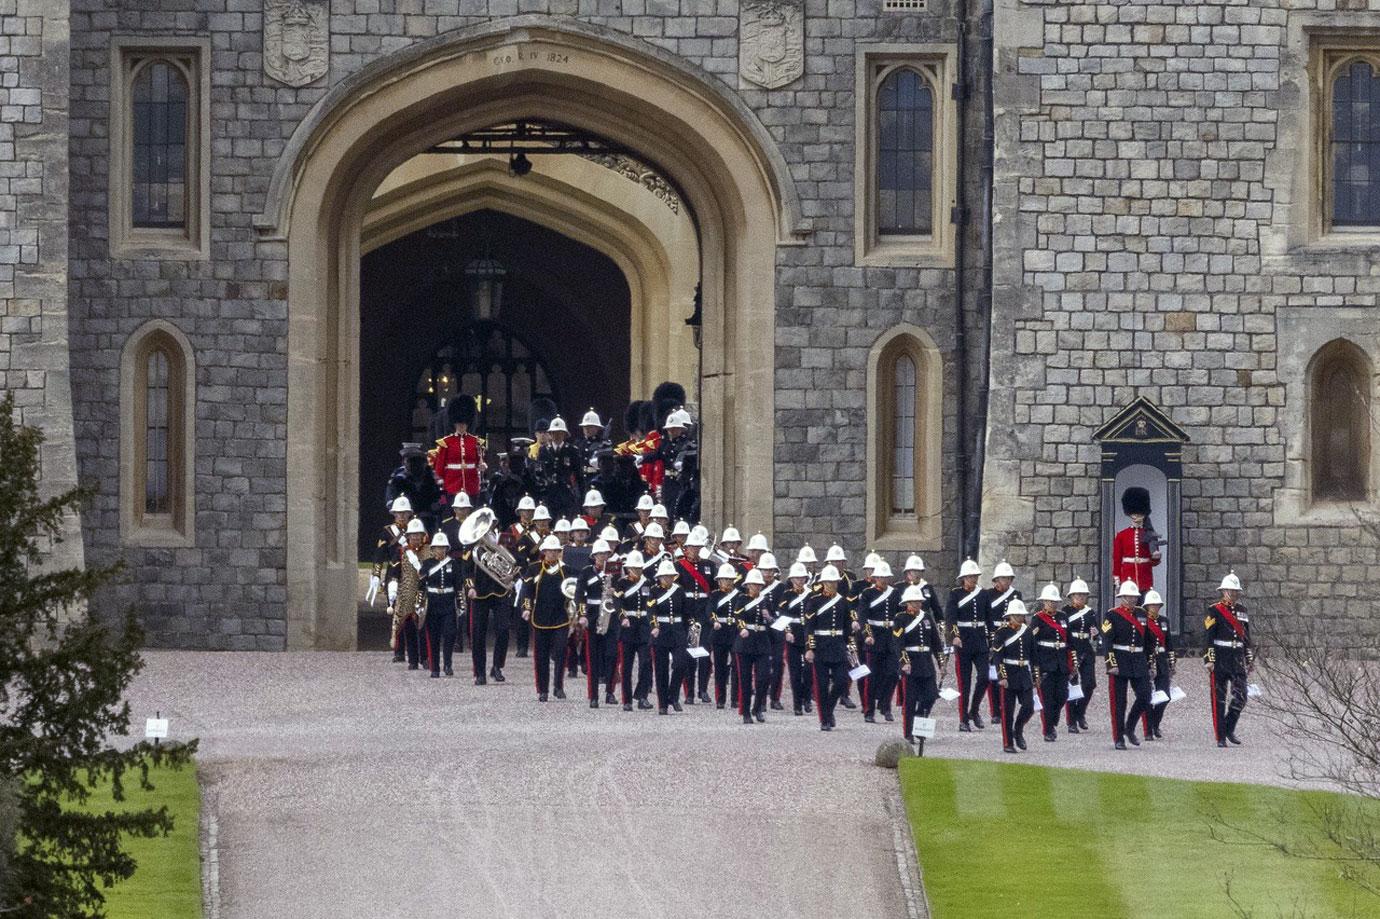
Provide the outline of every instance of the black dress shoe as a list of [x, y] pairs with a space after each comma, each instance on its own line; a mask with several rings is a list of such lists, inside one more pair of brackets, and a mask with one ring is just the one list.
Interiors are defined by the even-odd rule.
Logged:
[[539, 701], [544, 703], [548, 701], [548, 693], [539, 693]]
[[430, 678], [435, 679], [440, 679], [441, 675], [440, 671], [433, 670], [430, 674]]
[[454, 671], [452, 667], [446, 667], [443, 672], [446, 677], [454, 677]]
[[1140, 747], [1140, 740], [1134, 731], [1127, 731], [1125, 734], [1125, 739], [1133, 746]]
[[784, 711], [784, 705], [778, 700], [773, 700], [770, 704], [770, 709], [776, 711]]
[[754, 713], [754, 716], [757, 722], [761, 723], [765, 723], [765, 716], [763, 711], [759, 710]]
[[1155, 728], [1153, 732], [1155, 740], [1159, 740], [1163, 739], [1163, 734], [1159, 728]]
[[857, 708], [857, 704], [848, 696], [845, 696], [840, 699], [840, 703], [844, 708], [852, 710]]
[[971, 720], [974, 727], [980, 730], [985, 728], [985, 723], [980, 713], [974, 713]]
[[913, 735], [905, 735], [902, 739], [911, 744], [915, 744], [915, 739]]
[[605, 696], [604, 703], [608, 705], [614, 705], [618, 703], [616, 697], [613, 692], [608, 692]]
[[503, 683], [507, 681], [504, 675], [501, 670], [497, 670], [493, 675], [494, 681], [498, 683]]
[[528, 652], [524, 650], [518, 650], [515, 657], [522, 658], [528, 658]]
[[599, 702], [597, 698], [589, 699], [589, 707], [593, 709], [599, 708]]
[[1241, 745], [1242, 741], [1235, 736], [1234, 732], [1227, 734], [1226, 738], [1231, 744], [1236, 745]]
[[1014, 738], [1016, 746], [1023, 751], [1028, 748], [1022, 733], [1017, 733]]
[[814, 708], [813, 703], [809, 701], [804, 703], [803, 709], [807, 713], [814, 713]]
[[885, 722], [890, 723], [894, 722], [893, 714], [889, 711], [883, 712], [883, 717]]
[[1066, 729], [1067, 733], [1072, 734], [1080, 734], [1080, 728], [1076, 723], [1070, 722]]
[[1217, 746], [1220, 748], [1227, 748], [1228, 744], [1225, 739], [1217, 740]]
[[649, 710], [653, 708], [653, 706], [649, 701], [642, 699], [637, 701], [637, 706], [639, 710]]
[[1003, 753], [1014, 754], [1018, 751], [1014, 745], [1007, 745], [1003, 747]]
[[716, 703], [716, 709], [717, 709], [721, 710], [725, 708], [725, 703]]
[[556, 688], [553, 694], [556, 699], [566, 699], [566, 694], [562, 688]]
[[821, 731], [828, 732], [833, 730], [832, 725], [824, 722], [821, 726]]
[[796, 706], [793, 710], [793, 716], [803, 716], [804, 712], [801, 706]]
[[486, 685], [487, 682], [485, 677], [482, 674], [474, 678], [474, 685], [479, 686]]
[[668, 715], [668, 709], [665, 707], [661, 707], [659, 710], [659, 715], [665, 716]]
[[1043, 735], [1044, 741], [1049, 742], [1055, 742], [1057, 739], [1057, 735], [1053, 732], [1048, 732]]
[[392, 658], [392, 662], [397, 663], [401, 663], [405, 661], [405, 656], [401, 653], [395, 653]]
[[865, 714], [864, 719], [866, 723], [875, 724], [876, 722], [876, 718], [874, 714]]
[[959, 732], [970, 733], [973, 731], [972, 725], [967, 721], [962, 721], [958, 728]]
[[710, 704], [712, 701], [710, 697], [707, 692], [701, 691], [698, 695], [698, 702], [705, 704]]
[[693, 696], [687, 694], [684, 700], [684, 705], [692, 705], [696, 704], [695, 700]]
[[1146, 731], [1143, 739], [1148, 742], [1151, 742], [1155, 740], [1155, 736], [1153, 731]]
[[1090, 729], [1085, 718], [1080, 718], [1078, 721], [1078, 725], [1081, 731], [1086, 731]]
[[1115, 749], [1123, 751], [1127, 749], [1127, 746], [1124, 740], [1115, 742]]
[[622, 710], [630, 713], [633, 709], [632, 703], [624, 703], [622, 706]]
[[751, 715], [746, 714], [742, 716], [742, 720], [743, 724], [748, 725], [752, 725], [755, 723]]
[[671, 707], [674, 711], [679, 713], [683, 713], [683, 709], [681, 703], [678, 701], [671, 703]]
[[419, 664], [415, 663], [408, 663], [408, 671], [415, 671], [419, 669]]

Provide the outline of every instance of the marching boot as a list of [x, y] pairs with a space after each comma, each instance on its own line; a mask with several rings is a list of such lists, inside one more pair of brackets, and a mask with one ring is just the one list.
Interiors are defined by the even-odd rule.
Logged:
[[1019, 731], [1015, 733], [1014, 739], [1017, 748], [1022, 751], [1027, 750], [1027, 745], [1022, 732]]
[[889, 710], [883, 712], [883, 717], [885, 722], [890, 723], [894, 723], [894, 718], [892, 712]]
[[1127, 746], [1124, 740], [1118, 740], [1115, 744], [1115, 750], [1123, 751], [1127, 749]]
[[430, 678], [435, 679], [440, 679], [441, 675], [440, 671], [433, 670], [430, 674]]
[[960, 722], [958, 730], [964, 733], [972, 733], [973, 728], [970, 722], [966, 720]]
[[802, 706], [795, 706], [793, 709], [793, 716], [803, 716], [804, 712]]
[[1054, 731], [1044, 733], [1043, 738], [1046, 742], [1055, 742], [1057, 739], [1057, 735]]
[[612, 692], [607, 692], [605, 696], [604, 703], [607, 705], [613, 705], [617, 704], [617, 700], [615, 694]]
[[1010, 744], [1006, 744], [1008, 745], [1003, 746], [1003, 753], [1014, 754], [1018, 751], [1015, 746]]
[[548, 701], [548, 693], [539, 693], [539, 701], [544, 703]]
[[972, 726], [980, 730], [985, 729], [985, 723], [979, 711], [974, 711], [972, 715]]
[[415, 671], [419, 669], [419, 663], [408, 663], [408, 671]]
[[775, 711], [784, 711], [784, 705], [778, 700], [773, 700], [770, 704], [770, 708]]
[[845, 695], [839, 699], [839, 704], [844, 708], [852, 710], [857, 708], [857, 705], [849, 696]]
[[675, 701], [671, 703], [671, 707], [675, 712], [679, 713], [683, 713], [683, 709], [682, 705], [679, 701]]
[[392, 660], [393, 663], [401, 663], [405, 661], [404, 653], [398, 652], [393, 655]]
[[556, 699], [565, 699], [566, 695], [563, 689], [559, 687], [555, 689], [553, 694]]
[[1227, 748], [1229, 743], [1224, 739], [1219, 739], [1217, 742], [1217, 746], [1220, 748]]
[[876, 722], [876, 718], [874, 714], [869, 713], [864, 715], [864, 720], [866, 723], [875, 724]]
[[496, 669], [493, 674], [493, 678], [496, 683], [503, 683], [507, 681], [501, 669]]
[[454, 677], [454, 671], [452, 667], [446, 667], [443, 672], [446, 677]]
[[665, 716], [668, 715], [668, 708], [663, 706], [659, 708], [659, 715]]
[[742, 714], [742, 720], [743, 724], [748, 725], [752, 725], [755, 723], [752, 716], [749, 714]]
[[706, 690], [698, 693], [698, 701], [703, 704], [710, 704], [712, 700]]
[[474, 681], [474, 685], [478, 686], [482, 686], [487, 684], [485, 676], [481, 674], [481, 675], [475, 677]]
[[1124, 735], [1125, 739], [1133, 746], [1140, 747], [1140, 741], [1134, 730], [1127, 730]]
[[593, 698], [589, 700], [589, 707], [593, 709], [599, 709], [599, 702], [597, 698]]
[[1241, 745], [1242, 741], [1235, 736], [1234, 732], [1227, 734], [1226, 738], [1231, 744], [1236, 745]]
[[754, 712], [754, 717], [758, 723], [765, 723], [765, 718], [764, 711], [760, 709]]
[[1075, 722], [1071, 722], [1067, 725], [1066, 732], [1070, 734], [1079, 734], [1080, 730], [1079, 726]]
[[1078, 726], [1081, 731], [1088, 731], [1089, 729], [1088, 723], [1084, 717], [1080, 717], [1078, 720]]
[[649, 710], [654, 707], [647, 699], [638, 699], [637, 704], [638, 710]]
[[626, 712], [630, 712], [634, 709], [631, 703], [623, 703], [622, 710]]

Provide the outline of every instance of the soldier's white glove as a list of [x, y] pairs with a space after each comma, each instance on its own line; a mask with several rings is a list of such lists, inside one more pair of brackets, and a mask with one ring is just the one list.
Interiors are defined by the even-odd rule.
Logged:
[[388, 605], [391, 609], [395, 604], [398, 591], [398, 581], [389, 581], [387, 588], [387, 593]]

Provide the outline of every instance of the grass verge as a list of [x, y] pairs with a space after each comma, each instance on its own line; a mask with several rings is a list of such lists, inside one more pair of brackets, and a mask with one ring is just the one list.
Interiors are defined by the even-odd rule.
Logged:
[[108, 786], [97, 788], [81, 808], [87, 812], [100, 813], [166, 805], [174, 820], [174, 830], [167, 836], [148, 839], [127, 838], [124, 843], [138, 865], [130, 879], [105, 890], [108, 919], [199, 919], [202, 915], [202, 897], [199, 834], [200, 797], [196, 768], [189, 766], [179, 770], [156, 768], [149, 772], [154, 791], [142, 791], [134, 774], [126, 776], [124, 801], [115, 802]]
[[1330, 858], [1290, 857], [1260, 840], [1280, 840], [1310, 856], [1338, 854], [1319, 831], [1325, 815], [1341, 813], [1380, 826], [1380, 803], [1346, 796], [1224, 783], [1207, 783], [1010, 764], [911, 757], [901, 762], [900, 778], [934, 919], [1097, 916], [1131, 919], [1221, 919], [1225, 917], [1319, 919], [1376, 916], [1380, 901], [1341, 877], [1342, 864]]

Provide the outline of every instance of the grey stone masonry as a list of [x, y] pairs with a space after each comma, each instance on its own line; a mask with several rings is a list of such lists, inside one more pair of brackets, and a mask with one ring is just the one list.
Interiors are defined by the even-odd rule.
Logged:
[[[778, 251], [775, 419], [739, 419], [776, 443], [775, 539], [785, 552], [807, 540], [838, 539], [857, 553], [864, 549], [866, 435], [865, 384], [868, 349], [886, 329], [904, 321], [926, 329], [950, 360], [955, 339], [953, 270], [853, 267], [855, 55], [862, 44], [954, 43], [959, 33], [952, 0], [931, 0], [928, 10], [900, 15], [881, 13], [879, 0], [806, 0], [804, 76], [779, 90], [739, 89], [738, 0], [331, 0], [329, 74], [297, 89], [270, 80], [262, 67], [264, 0], [72, 0], [71, 262], [71, 352], [77, 383], [73, 395], [81, 479], [100, 490], [84, 524], [86, 547], [97, 562], [123, 556], [132, 577], [102, 603], [106, 610], [133, 604], [145, 616], [153, 643], [184, 648], [281, 649], [286, 636], [287, 247], [257, 236], [251, 222], [264, 206], [269, 179], [294, 130], [330, 87], [379, 58], [428, 38], [519, 14], [573, 16], [671, 52], [739, 95], [774, 138], [799, 189], [803, 214], [813, 231], [805, 244]], [[107, 238], [110, 48], [114, 36], [210, 36], [211, 52], [210, 252], [205, 260], [112, 259]], [[195, 531], [192, 547], [151, 549], [120, 545], [118, 504], [119, 354], [130, 333], [152, 317], [172, 321], [189, 338], [196, 355]], [[953, 408], [945, 416], [944, 482], [954, 481]], [[945, 493], [945, 546], [952, 546], [958, 495]], [[965, 377], [946, 366], [944, 404], [952, 406]], [[965, 145], [976, 145], [981, 118], [976, 113], [965, 127]], [[973, 213], [979, 209], [975, 168], [965, 196]], [[946, 569], [955, 561], [951, 551], [929, 560]], [[973, 278], [985, 275], [976, 255], [969, 256]], [[762, 527], [767, 521], [716, 521]]]
[[[6, 391], [14, 393], [21, 422], [41, 428], [47, 437], [41, 451], [41, 488], [46, 495], [72, 488], [77, 482], [77, 464], [73, 433], [68, 337], [68, 82], [69, 10], [67, 0], [0, 0], [0, 302], [5, 306], [0, 321], [0, 371]], [[57, 568], [82, 565], [83, 546], [77, 517], [67, 520], [61, 541], [50, 547], [45, 562]]]
[[1031, 585], [1097, 570], [1100, 454], [1091, 434], [1136, 396], [1148, 396], [1189, 432], [1183, 481], [1185, 594], [1192, 623], [1231, 566], [1244, 580], [1259, 623], [1301, 616], [1325, 618], [1373, 650], [1380, 623], [1375, 610], [1375, 540], [1351, 513], [1294, 506], [1284, 500], [1305, 434], [1302, 378], [1310, 355], [1281, 342], [1286, 320], [1307, 328], [1319, 345], [1347, 331], [1341, 314], [1361, 315], [1359, 344], [1376, 359], [1376, 249], [1311, 236], [1307, 172], [1316, 147], [1308, 125], [1310, 44], [1323, 29], [1376, 36], [1376, 4], [1217, 0], [1094, 2], [1000, 0], [997, 12], [997, 214], [991, 411], [984, 488], [983, 555], [1010, 559]]

